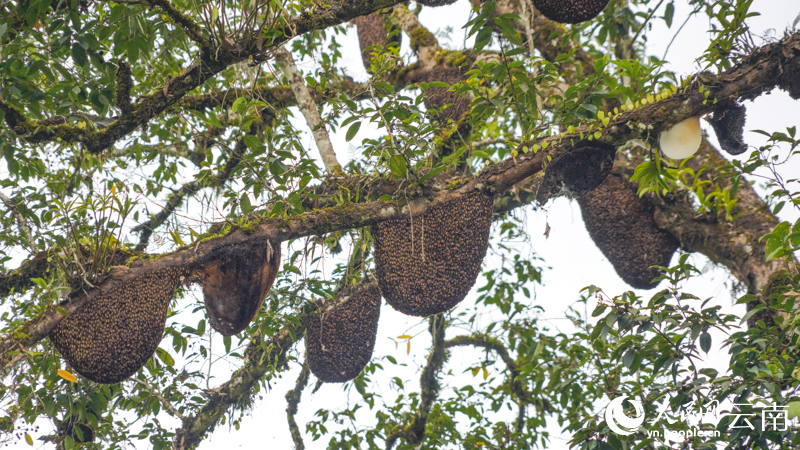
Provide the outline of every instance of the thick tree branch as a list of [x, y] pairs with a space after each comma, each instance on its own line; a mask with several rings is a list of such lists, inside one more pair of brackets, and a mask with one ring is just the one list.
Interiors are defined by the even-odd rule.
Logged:
[[339, 176], [343, 174], [341, 167], [337, 160], [328, 132], [317, 107], [305, 82], [296, 65], [290, 52], [283, 47], [279, 47], [275, 53], [276, 63], [286, 78], [297, 101], [298, 107], [305, 118], [314, 138], [327, 172], [332, 175]]

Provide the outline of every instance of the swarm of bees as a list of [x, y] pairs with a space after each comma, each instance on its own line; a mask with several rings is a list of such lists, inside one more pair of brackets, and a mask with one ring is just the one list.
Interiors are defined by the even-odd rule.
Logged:
[[654, 265], [668, 266], [672, 256], [679, 246], [677, 239], [668, 232], [659, 228], [655, 223], [653, 206], [643, 201], [638, 197], [636, 187], [613, 172], [598, 188], [578, 199], [585, 225], [592, 239], [605, 256], [609, 259], [618, 275], [628, 284], [638, 289], [651, 289], [658, 285], [651, 281], [659, 275], [659, 270], [648, 268]]
[[331, 383], [339, 383], [351, 380], [357, 376], [371, 359], [377, 333], [378, 320], [380, 315], [381, 297], [378, 286], [374, 283], [363, 285], [357, 285], [344, 290], [338, 295], [345, 300], [328, 311], [323, 307], [306, 318], [307, 333], [306, 338], [307, 361], [311, 370], [320, 381]]
[[365, 68], [369, 69], [371, 65], [372, 56], [369, 48], [375, 46], [382, 46], [386, 49], [390, 44], [399, 47], [402, 42], [402, 33], [395, 33], [390, 39], [388, 36], [386, 21], [377, 12], [372, 14], [357, 17], [354, 21], [357, 27], [358, 36], [362, 59]]
[[116, 285], [108, 292], [99, 294], [88, 303], [62, 320], [50, 333], [50, 340], [73, 369], [90, 381], [107, 384], [117, 383], [136, 373], [155, 352], [162, 338], [168, 310], [176, 289], [188, 271], [177, 267], [170, 267], [157, 270]]
[[378, 282], [382, 295], [392, 307], [405, 314], [424, 317], [445, 312], [456, 306], [467, 294], [475, 282], [487, 249], [493, 211], [493, 196], [480, 191], [473, 191], [456, 199], [430, 207], [425, 213], [418, 216], [381, 222], [371, 226], [375, 244], [374, 257]]
[[531, 0], [533, 4], [540, 13], [549, 19], [556, 22], [567, 24], [575, 24], [591, 20], [598, 16], [605, 8], [608, 4], [610, 0]]

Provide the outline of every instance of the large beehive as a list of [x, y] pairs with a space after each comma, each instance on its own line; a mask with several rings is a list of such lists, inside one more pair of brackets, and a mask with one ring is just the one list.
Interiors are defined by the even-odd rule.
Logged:
[[533, 4], [539, 12], [549, 19], [555, 22], [573, 24], [587, 21], [595, 18], [603, 11], [608, 4], [610, 0], [531, 0]]
[[203, 285], [204, 301], [211, 326], [222, 335], [229, 336], [240, 332], [248, 326], [260, 309], [277, 275], [280, 261], [280, 244], [271, 244], [267, 238], [256, 238], [245, 242], [218, 247], [203, 262]]
[[738, 103], [734, 103], [726, 108], [718, 108], [711, 117], [710, 122], [714, 130], [722, 149], [732, 155], [738, 155], [745, 152], [748, 147], [743, 138], [743, 132], [746, 119], [746, 108]]
[[306, 338], [307, 361], [312, 372], [323, 382], [336, 383], [348, 381], [356, 377], [371, 359], [376, 336], [381, 303], [380, 292], [376, 284], [372, 283], [365, 286], [353, 286], [342, 291], [339, 295], [339, 299], [345, 299], [342, 303], [327, 311], [317, 311], [306, 318], [307, 333]]
[[[458, 95], [447, 87], [435, 86], [428, 88], [424, 94], [424, 101], [426, 108], [439, 110], [447, 104], [451, 104], [449, 107], [435, 115], [434, 119], [444, 123], [449, 119], [456, 121], [462, 117], [470, 108], [470, 100], [468, 94], [462, 94]], [[433, 70], [425, 73], [418, 77], [416, 81], [430, 83], [430, 82], [439, 81], [452, 85], [465, 80], [465, 78], [460, 69], [454, 68], [440, 70]]]
[[433, 206], [425, 213], [418, 216], [377, 223], [371, 227], [375, 245], [374, 257], [378, 282], [383, 296], [392, 307], [405, 314], [424, 317], [445, 312], [456, 306], [467, 294], [478, 276], [488, 245], [493, 209], [493, 197], [487, 193], [475, 191], [450, 201]]
[[542, 183], [537, 191], [537, 201], [541, 204], [546, 203], [550, 198], [565, 195], [570, 198], [578, 198], [593, 190], [602, 183], [611, 172], [613, 165], [616, 148], [610, 145], [595, 141], [584, 141], [575, 145], [572, 150], [551, 162], [546, 166]]
[[669, 233], [657, 227], [654, 218], [654, 207], [638, 197], [636, 187], [618, 175], [611, 173], [601, 185], [578, 200], [586, 227], [593, 241], [612, 264], [619, 276], [627, 283], [635, 288], [649, 289], [657, 286], [650, 282], [660, 274], [657, 270], [648, 268], [654, 265], [668, 266], [672, 256], [679, 246], [679, 242]]
[[177, 287], [188, 272], [179, 268], [163, 268], [117, 285], [108, 292], [99, 295], [61, 321], [50, 333], [50, 340], [73, 369], [91, 381], [108, 384], [120, 382], [137, 372], [154, 353], [162, 338], [169, 306]]
[[397, 33], [392, 36], [391, 40], [389, 39], [385, 21], [378, 13], [374, 13], [364, 16], [360, 16], [354, 19], [357, 29], [362, 59], [365, 68], [370, 69], [372, 55], [368, 48], [374, 46], [381, 46], [388, 47], [390, 43], [399, 47], [402, 42], [402, 33]]

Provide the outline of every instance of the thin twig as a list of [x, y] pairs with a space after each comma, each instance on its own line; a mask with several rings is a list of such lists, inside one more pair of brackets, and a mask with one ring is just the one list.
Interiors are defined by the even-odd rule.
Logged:
[[25, 218], [19, 210], [16, 203], [0, 191], [0, 200], [11, 210], [15, 217], [18, 225], [26, 240], [28, 245], [28, 250], [34, 255], [38, 254], [35, 245], [35, 241], [33, 237], [33, 234]]

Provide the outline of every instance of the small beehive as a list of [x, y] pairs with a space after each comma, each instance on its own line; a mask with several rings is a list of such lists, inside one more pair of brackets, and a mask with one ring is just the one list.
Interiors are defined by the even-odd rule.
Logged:
[[443, 6], [455, 3], [458, 0], [416, 0], [419, 4], [430, 7], [436, 7]]
[[114, 286], [109, 292], [102, 293], [62, 320], [50, 333], [50, 340], [73, 369], [91, 381], [108, 384], [120, 382], [137, 372], [154, 353], [162, 338], [169, 306], [177, 287], [188, 271], [173, 267], [160, 269]]
[[369, 47], [381, 45], [385, 48], [392, 44], [399, 47], [402, 42], [402, 33], [397, 33], [392, 36], [391, 40], [389, 39], [385, 20], [377, 13], [373, 13], [365, 16], [360, 16], [354, 19], [357, 29], [362, 59], [365, 68], [369, 69], [371, 64], [371, 57]]
[[487, 250], [493, 211], [493, 197], [487, 193], [474, 191], [453, 200], [433, 206], [426, 212], [418, 216], [376, 223], [371, 229], [374, 239], [376, 275], [382, 295], [391, 306], [405, 314], [424, 317], [445, 312], [456, 306], [467, 295], [478, 275]]
[[203, 260], [203, 285], [204, 301], [211, 326], [222, 335], [229, 336], [240, 332], [248, 326], [260, 309], [277, 275], [280, 261], [280, 244], [272, 244], [267, 238], [256, 238], [244, 242], [221, 246]]
[[374, 282], [363, 286], [353, 286], [342, 291], [339, 295], [343, 302], [329, 310], [324, 308], [308, 316], [305, 321], [307, 327], [306, 338], [306, 358], [312, 372], [323, 382], [334, 383], [346, 382], [356, 377], [371, 359], [376, 337], [381, 301], [380, 291]]
[[[467, 94], [456, 95], [455, 91], [450, 91], [448, 87], [435, 86], [428, 88], [424, 94], [424, 101], [426, 108], [439, 110], [447, 104], [451, 104], [449, 107], [435, 115], [434, 119], [444, 123], [449, 119], [455, 121], [461, 118], [470, 108], [470, 100]], [[439, 81], [452, 85], [465, 80], [465, 78], [460, 69], [454, 68], [429, 71], [418, 77], [416, 81], [430, 83], [430, 82]]]
[[608, 4], [610, 0], [531, 0], [533, 4], [539, 12], [549, 19], [556, 22], [570, 24], [575, 24], [591, 20], [598, 16], [605, 8]]
[[638, 197], [636, 187], [618, 175], [611, 173], [601, 185], [578, 200], [586, 227], [593, 241], [612, 264], [619, 276], [628, 284], [638, 289], [650, 289], [657, 286], [650, 282], [659, 275], [659, 270], [647, 268], [654, 265], [668, 266], [672, 256], [679, 246], [679, 242], [669, 233], [657, 227], [654, 218], [654, 207]]
[[710, 122], [714, 130], [722, 149], [732, 155], [738, 155], [744, 153], [748, 148], [743, 138], [743, 133], [746, 117], [746, 107], [737, 103], [733, 103], [732, 105], [724, 108], [718, 108], [712, 116]]
[[542, 183], [537, 191], [537, 200], [540, 204], [544, 204], [551, 198], [559, 196], [566, 196], [570, 198], [579, 198], [599, 186], [612, 171], [616, 148], [610, 145], [595, 141], [581, 141], [573, 149], [560, 157], [552, 161], [546, 166]]

